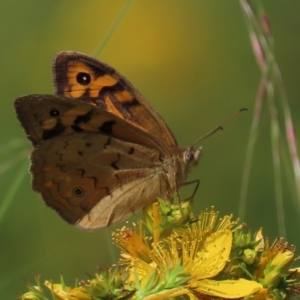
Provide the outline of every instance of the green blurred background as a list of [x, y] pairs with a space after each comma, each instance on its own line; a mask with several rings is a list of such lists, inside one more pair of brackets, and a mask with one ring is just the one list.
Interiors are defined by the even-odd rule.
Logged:
[[[198, 166], [193, 171], [189, 179], [201, 178], [201, 184], [195, 200], [195, 213], [214, 204], [221, 215], [233, 213], [237, 217], [243, 168], [255, 97], [261, 75], [254, 58], [242, 12], [238, 1], [210, 1], [204, 0], [174, 1], [135, 0], [99, 58], [110, 64], [129, 79], [160, 114], [173, 131], [180, 145], [186, 146], [221, 122], [239, 108], [248, 107], [249, 111], [239, 116], [225, 127], [224, 131], [216, 134], [203, 142], [204, 154]], [[64, 274], [67, 284], [73, 284], [75, 278], [86, 279], [85, 273], [93, 273], [97, 266], [107, 266], [117, 261], [118, 251], [111, 244], [111, 228], [92, 233], [79, 231], [60, 219], [56, 213], [45, 206], [40, 196], [32, 191], [30, 185], [30, 176], [24, 168], [25, 162], [29, 166], [28, 156], [30, 151], [30, 146], [15, 116], [13, 102], [18, 96], [34, 93], [53, 93], [52, 74], [52, 60], [56, 52], [64, 50], [74, 50], [93, 55], [127, 1], [96, 0], [82, 1], [77, 0], [51, 1], [0, 1], [1, 68], [0, 77], [2, 96], [1, 100], [0, 137], [1, 206], [0, 247], [0, 299], [11, 299], [27, 290], [22, 281], [24, 277], [33, 283], [34, 273], [42, 273], [42, 281], [49, 278], [58, 283], [60, 274]], [[300, 84], [300, 37], [300, 0], [286, 1], [262, 1], [271, 24], [275, 42], [277, 60], [281, 69], [289, 99], [296, 132], [299, 132]], [[269, 114], [266, 105], [261, 124], [253, 161], [245, 218], [248, 226], [253, 232], [263, 225], [265, 235], [273, 239], [278, 235], [270, 137]], [[284, 191], [284, 211], [280, 212], [286, 219], [287, 239], [292, 243], [300, 245], [299, 228], [299, 211], [293, 195], [293, 183], [285, 178]], [[13, 150], [5, 151], [12, 141], [23, 142], [22, 146]], [[15, 190], [14, 185], [20, 173], [24, 175], [20, 186]], [[5, 167], [13, 161], [17, 163], [4, 172]], [[13, 195], [10, 204], [5, 205], [9, 195]], [[131, 220], [138, 220], [136, 215]]]

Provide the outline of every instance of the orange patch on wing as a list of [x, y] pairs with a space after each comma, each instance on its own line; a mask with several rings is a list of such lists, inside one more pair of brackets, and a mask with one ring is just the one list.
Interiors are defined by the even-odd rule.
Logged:
[[79, 126], [83, 131], [94, 132], [98, 132], [98, 128], [93, 127], [95, 126], [91, 126], [88, 124], [86, 124], [82, 123], [84, 124], [79, 124]]
[[108, 122], [106, 121], [111, 121], [111, 118], [107, 116], [101, 115], [95, 115], [94, 117], [89, 120], [87, 124], [89, 124], [87, 125], [93, 128], [98, 128], [104, 124], [102, 123]]
[[110, 75], [106, 74], [106, 75], [96, 78], [98, 79], [93, 80], [91, 84], [89, 86], [89, 96], [93, 98], [95, 98], [99, 96], [99, 93], [103, 87], [108, 87], [112, 86], [116, 84], [118, 80]]
[[47, 172], [48, 171], [52, 169], [54, 169], [50, 166], [46, 166], [42, 168], [42, 170]]
[[69, 110], [64, 113], [64, 116], [73, 116], [75, 117], [84, 115], [91, 111], [92, 108], [86, 107], [86, 106], [84, 107], [75, 107]]
[[118, 81], [118, 79], [117, 79], [112, 76], [108, 74], [104, 74], [106, 75], [97, 78], [92, 81], [92, 86], [99, 87], [111, 86], [115, 85]]
[[116, 108], [109, 97], [110, 96], [106, 96], [104, 102], [105, 100], [105, 106], [106, 104], [107, 111], [121, 118], [122, 119], [124, 119], [124, 117], [122, 113]]
[[57, 120], [55, 119], [47, 119], [49, 120], [45, 120], [42, 125], [42, 128], [45, 130], [53, 129], [57, 124]]
[[52, 181], [49, 181], [44, 183], [44, 187], [49, 188], [50, 188], [54, 185]]
[[114, 93], [114, 95], [120, 102], [132, 100], [133, 98], [132, 94], [126, 90], [125, 90], [118, 92]]

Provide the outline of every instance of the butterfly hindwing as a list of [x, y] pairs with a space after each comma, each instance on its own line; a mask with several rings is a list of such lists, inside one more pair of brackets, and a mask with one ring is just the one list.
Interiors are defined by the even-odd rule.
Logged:
[[[166, 174], [163, 169], [157, 151], [143, 146], [127, 142], [100, 134], [81, 132], [74, 135], [59, 136], [42, 142], [33, 152], [31, 156], [32, 164], [30, 170], [33, 176], [33, 189], [41, 193], [47, 205], [57, 210], [64, 219], [70, 223], [77, 224], [82, 228], [91, 230], [97, 228], [101, 228], [120, 221], [142, 207], [152, 202], [155, 195], [163, 193], [169, 188]], [[143, 199], [142, 203], [136, 199]]]

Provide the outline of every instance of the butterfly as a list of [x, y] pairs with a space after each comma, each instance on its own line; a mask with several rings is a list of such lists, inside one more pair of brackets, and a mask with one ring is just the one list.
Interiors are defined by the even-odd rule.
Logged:
[[191, 147], [180, 148], [168, 126], [131, 83], [114, 69], [103, 62], [78, 52], [59, 52], [55, 58], [53, 64], [53, 72], [56, 95], [28, 95], [16, 99], [15, 106], [17, 116], [34, 148], [31, 155], [32, 188], [41, 194], [46, 204], [56, 210], [62, 218], [82, 229], [93, 230], [105, 227], [125, 219], [136, 211], [153, 202], [157, 197], [178, 191], [179, 187], [185, 183], [188, 174], [192, 167], [197, 164], [201, 153], [201, 148], [195, 150]]

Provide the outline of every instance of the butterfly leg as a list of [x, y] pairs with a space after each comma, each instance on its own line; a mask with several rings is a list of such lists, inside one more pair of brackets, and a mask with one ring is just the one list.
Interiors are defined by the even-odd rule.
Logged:
[[189, 199], [193, 199], [198, 189], [200, 184], [200, 180], [198, 179], [192, 181], [186, 182], [181, 186], [192, 185], [190, 184], [195, 184], [195, 187], [193, 192], [191, 196], [187, 198]]
[[194, 197], [197, 191], [200, 184], [200, 180], [198, 179], [196, 180], [195, 180], [183, 183], [181, 186], [185, 186], [193, 184], [195, 184], [195, 187], [191, 196], [189, 197], [188, 197], [182, 201], [178, 191], [178, 187], [176, 183], [175, 188], [174, 197], [173, 199], [174, 203], [177, 202], [178, 207], [179, 205], [179, 209], [182, 213], [182, 209], [181, 205], [183, 202], [193, 200]]
[[[191, 196], [186, 198], [183, 202], [188, 201], [188, 202], [192, 202], [195, 195], [198, 189], [200, 184], [200, 180], [198, 178], [197, 180], [190, 181], [188, 182], [184, 182], [186, 183], [182, 184], [182, 186], [186, 186], [188, 185], [195, 184], [195, 187]], [[182, 208], [181, 204], [182, 202], [180, 198], [180, 196], [177, 190], [176, 189], [176, 193], [175, 191], [178, 200], [179, 208], [182, 214], [183, 214]]]

